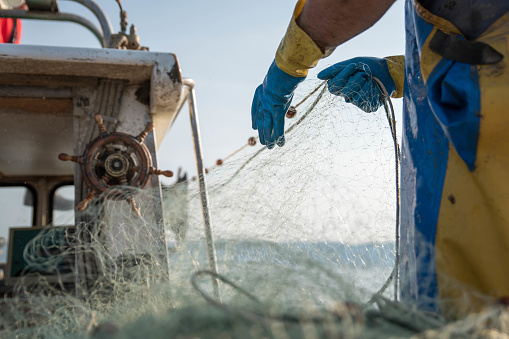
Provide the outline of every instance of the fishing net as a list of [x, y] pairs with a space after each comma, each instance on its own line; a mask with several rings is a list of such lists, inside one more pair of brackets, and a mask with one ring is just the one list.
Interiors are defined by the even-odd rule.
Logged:
[[25, 273], [2, 303], [0, 318], [1, 337], [10, 338], [373, 338], [422, 337], [473, 337], [507, 332], [507, 314], [499, 307], [476, 317], [447, 325], [442, 318], [417, 311], [394, 300], [397, 277], [398, 150], [394, 117], [388, 106], [368, 115], [328, 92], [322, 83], [306, 81], [294, 101], [298, 104], [296, 117], [286, 119], [286, 146], [269, 150], [251, 138], [248, 144], [207, 169], [208, 199], [213, 242], [208, 241], [204, 228], [199, 180], [179, 174], [176, 183], [163, 189], [163, 212], [166, 234], [161, 233], [161, 221], [153, 218], [154, 191], [144, 190], [135, 195], [141, 217], [124, 201], [99, 198], [78, 217], [83, 221], [74, 228], [47, 228], [24, 247]]

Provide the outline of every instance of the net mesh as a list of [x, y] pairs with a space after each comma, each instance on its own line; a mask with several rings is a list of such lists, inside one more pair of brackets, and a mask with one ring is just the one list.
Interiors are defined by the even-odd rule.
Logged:
[[[419, 333], [421, 338], [457, 336], [481, 336], [487, 333], [507, 333], [507, 314], [498, 308], [462, 322], [446, 325], [442, 318], [422, 313], [393, 301], [396, 257], [397, 181], [395, 148], [391, 126], [383, 109], [369, 115], [329, 93], [315, 81], [307, 81], [300, 88], [299, 101], [312, 93], [299, 108], [297, 116], [287, 120], [286, 146], [269, 150], [261, 145], [246, 147], [210, 168], [206, 177], [215, 250], [219, 276], [209, 271], [209, 254], [204, 232], [198, 181], [180, 176], [177, 183], [163, 190], [163, 203], [168, 243], [160, 231], [161, 225], [143, 217], [154, 212], [152, 191], [141, 191], [135, 196], [142, 217], [135, 216], [127, 202], [105, 199], [88, 207], [82, 220], [97, 220], [92, 224], [83, 223], [63, 237], [57, 228], [48, 228], [26, 246], [23, 256], [29, 267], [24, 277], [17, 282], [11, 294], [3, 300], [0, 317], [1, 336], [9, 338], [143, 338], [321, 338], [354, 337], [365, 338], [410, 337]], [[213, 281], [218, 282], [219, 290], [215, 291]], [[73, 266], [75, 257], [81, 264]]]

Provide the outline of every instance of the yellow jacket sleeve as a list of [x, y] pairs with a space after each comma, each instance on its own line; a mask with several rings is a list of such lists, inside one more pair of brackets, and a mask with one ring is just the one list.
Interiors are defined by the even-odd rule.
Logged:
[[392, 94], [391, 97], [395, 98], [399, 98], [403, 97], [404, 84], [405, 72], [405, 56], [400, 55], [398, 56], [390, 56], [385, 58], [388, 66], [389, 72], [394, 82], [396, 89]]
[[275, 61], [279, 69], [292, 76], [297, 77], [306, 77], [309, 69], [315, 67], [320, 59], [326, 56], [310, 37], [296, 24], [296, 20], [302, 11], [306, 0], [299, 0], [296, 6], [291, 20], [286, 33], [280, 44], [276, 54]]

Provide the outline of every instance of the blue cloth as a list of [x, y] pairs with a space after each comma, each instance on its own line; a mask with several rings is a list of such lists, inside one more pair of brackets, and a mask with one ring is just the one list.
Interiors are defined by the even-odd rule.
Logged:
[[285, 115], [291, 103], [295, 89], [306, 78], [302, 77], [294, 77], [279, 69], [274, 61], [271, 65], [265, 78], [263, 83], [256, 89], [251, 109], [252, 127], [254, 130], [258, 130], [260, 143], [272, 149], [276, 144], [281, 147], [285, 144], [284, 131]]
[[413, 1], [407, 1], [405, 21], [407, 36], [405, 59], [405, 73], [404, 94], [400, 197], [401, 201], [400, 292], [402, 301], [425, 311], [439, 312], [438, 291], [436, 277], [434, 244], [442, 193], [447, 166], [449, 142], [427, 99], [427, 91], [421, 71], [420, 52], [422, 47], [417, 38], [421, 34], [427, 37], [433, 28], [416, 15]]
[[[475, 170], [475, 165], [480, 122], [480, 92], [478, 74], [475, 65], [469, 65], [444, 58], [439, 61], [424, 81], [421, 64], [431, 52], [425, 47], [434, 26], [417, 14], [413, 1], [406, 1], [406, 27], [407, 39], [405, 69], [403, 132], [401, 172], [401, 294], [402, 300], [411, 303], [417, 303], [419, 308], [430, 311], [438, 311], [438, 287], [436, 278], [435, 255], [435, 240], [442, 196], [447, 170], [450, 144], [453, 146], [470, 171]], [[435, 1], [436, 8], [441, 8], [438, 4], [444, 5], [447, 1]]]
[[325, 69], [318, 74], [318, 78], [322, 80], [327, 80], [328, 89], [330, 93], [343, 97], [347, 103], [351, 103], [368, 113], [376, 111], [384, 103], [384, 97], [373, 77], [378, 78], [382, 83], [390, 95], [396, 90], [395, 84], [389, 72], [386, 60], [382, 58], [366, 57], [358, 57], [349, 60], [343, 61]]

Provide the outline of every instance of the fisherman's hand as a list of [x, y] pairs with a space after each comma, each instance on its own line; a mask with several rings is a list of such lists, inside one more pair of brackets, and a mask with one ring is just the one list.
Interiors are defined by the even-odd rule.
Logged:
[[285, 144], [284, 131], [284, 125], [285, 115], [293, 98], [293, 94], [299, 83], [303, 81], [306, 77], [295, 77], [288, 74], [278, 68], [275, 62], [273, 62], [262, 84], [256, 89], [252, 105], [251, 113], [252, 119], [252, 128], [258, 130], [260, 143], [272, 149], [276, 144], [281, 147]]
[[[347, 103], [351, 103], [368, 113], [376, 111], [384, 102], [384, 96], [379, 86], [373, 77], [378, 78], [382, 83], [390, 96], [396, 91], [396, 85], [388, 66], [388, 62], [393, 62], [390, 58], [358, 57], [338, 63], [325, 69], [318, 74], [318, 78], [322, 80], [327, 80], [327, 84], [329, 92], [335, 95], [342, 96]], [[404, 58], [403, 60], [403, 65], [398, 68], [404, 68]]]

